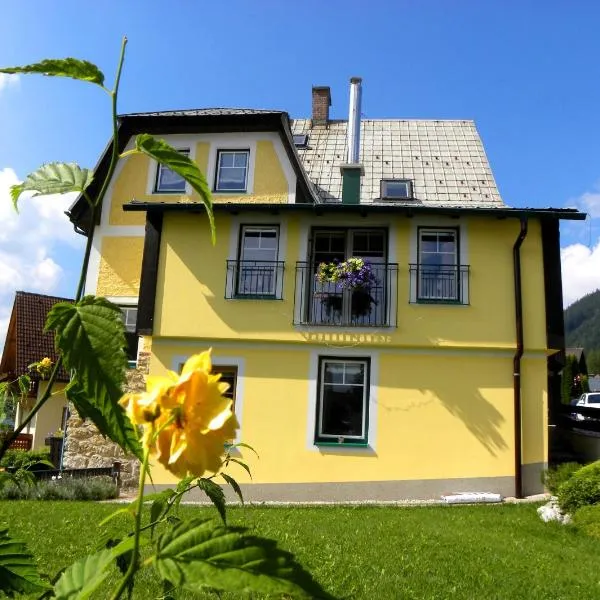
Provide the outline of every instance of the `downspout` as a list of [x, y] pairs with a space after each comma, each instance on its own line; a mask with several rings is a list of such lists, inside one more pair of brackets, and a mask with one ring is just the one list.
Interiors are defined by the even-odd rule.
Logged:
[[522, 484], [522, 429], [521, 400], [521, 361], [524, 350], [522, 295], [521, 260], [520, 250], [528, 231], [528, 223], [526, 218], [522, 218], [520, 222], [520, 232], [513, 246], [514, 292], [516, 336], [516, 351], [513, 358], [514, 419], [515, 451], [515, 496], [520, 499], [523, 495]]

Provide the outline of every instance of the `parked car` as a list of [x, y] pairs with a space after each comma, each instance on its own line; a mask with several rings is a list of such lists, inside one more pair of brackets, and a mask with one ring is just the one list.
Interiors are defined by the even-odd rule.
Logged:
[[[590, 408], [600, 409], [600, 393], [596, 392], [590, 392], [588, 393], [583, 393], [579, 398], [572, 400], [571, 405], [578, 406]], [[573, 413], [573, 418], [579, 421], [588, 420], [594, 420], [593, 417], [585, 416], [579, 413]], [[600, 420], [600, 411], [598, 417]]]

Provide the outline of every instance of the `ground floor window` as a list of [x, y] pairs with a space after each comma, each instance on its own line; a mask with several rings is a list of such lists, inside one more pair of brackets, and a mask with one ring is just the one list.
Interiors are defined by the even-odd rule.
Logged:
[[319, 361], [319, 365], [315, 443], [350, 444], [366, 444], [368, 440], [368, 416], [370, 359], [352, 359], [321, 357]]
[[212, 371], [214, 374], [220, 373], [221, 375], [220, 381], [229, 384], [229, 388], [223, 395], [233, 401], [232, 409], [235, 410], [235, 405], [237, 381], [237, 367], [233, 366], [218, 366], [214, 365]]

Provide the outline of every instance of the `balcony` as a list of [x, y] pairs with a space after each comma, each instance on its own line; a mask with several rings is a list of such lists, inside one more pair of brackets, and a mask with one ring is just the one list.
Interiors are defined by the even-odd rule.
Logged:
[[456, 304], [469, 305], [469, 265], [429, 265], [409, 264], [410, 280], [410, 303]]
[[398, 265], [389, 263], [375, 263], [371, 264], [376, 283], [368, 287], [351, 290], [345, 289], [334, 283], [319, 283], [316, 278], [318, 264], [299, 262], [296, 266], [295, 305], [294, 325], [349, 327], [395, 327], [397, 322], [397, 285]]
[[282, 299], [284, 265], [283, 261], [251, 261], [228, 260], [227, 265], [225, 299], [252, 299], [256, 300], [267, 299]]

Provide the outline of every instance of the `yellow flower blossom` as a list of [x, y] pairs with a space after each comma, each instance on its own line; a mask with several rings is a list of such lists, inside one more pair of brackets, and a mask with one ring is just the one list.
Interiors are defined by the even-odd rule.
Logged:
[[221, 468], [224, 451], [224, 444], [234, 438], [239, 424], [232, 410], [232, 401], [222, 395], [230, 387], [220, 380], [220, 374], [211, 374], [212, 365], [209, 351], [191, 357], [185, 364], [180, 376], [170, 371], [166, 377], [148, 377], [146, 393], [127, 393], [120, 401], [132, 423], [144, 426], [143, 443], [165, 468], [181, 478], [189, 474], [200, 476], [206, 471], [216, 472]]
[[39, 367], [46, 369], [50, 368], [53, 364], [53, 361], [48, 357], [44, 357], [39, 363]]

